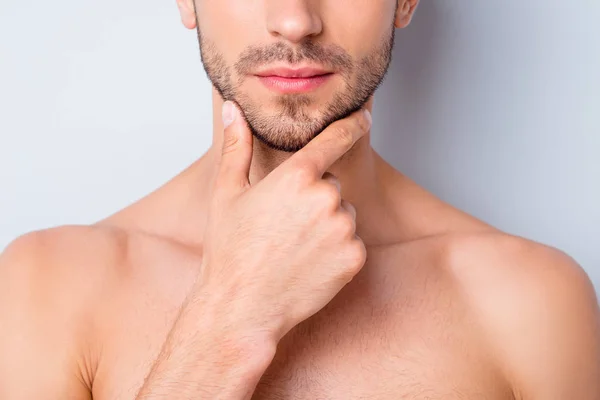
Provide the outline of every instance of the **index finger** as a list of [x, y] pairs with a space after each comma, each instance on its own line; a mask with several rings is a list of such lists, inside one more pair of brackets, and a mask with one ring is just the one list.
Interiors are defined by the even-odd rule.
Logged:
[[316, 177], [320, 178], [331, 166], [349, 150], [353, 147], [357, 140], [364, 136], [371, 129], [372, 120], [370, 112], [366, 108], [355, 112], [346, 118], [336, 121], [330, 125], [304, 147], [287, 160], [295, 165], [300, 165], [312, 171]]

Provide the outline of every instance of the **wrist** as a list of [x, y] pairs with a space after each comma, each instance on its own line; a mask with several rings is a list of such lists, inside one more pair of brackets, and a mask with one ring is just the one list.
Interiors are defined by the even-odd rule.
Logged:
[[211, 330], [207, 332], [199, 331], [195, 335], [187, 336], [191, 341], [184, 345], [186, 338], [176, 334], [171, 336], [135, 400], [183, 398], [218, 398], [248, 398], [253, 391], [273, 359], [276, 347], [255, 337], [247, 337], [234, 335], [229, 332], [224, 333], [217, 330]]
[[224, 333], [232, 335], [238, 338], [244, 338], [248, 345], [253, 346], [258, 343], [267, 349], [275, 348], [281, 338], [280, 320], [267, 311], [262, 310], [260, 306], [262, 302], [247, 293], [242, 295], [240, 290], [229, 289], [223, 285], [210, 285], [205, 282], [197, 281], [188, 298], [187, 303], [184, 307], [184, 311], [196, 314], [195, 320], [209, 326], [211, 330], [218, 330]]
[[[239, 324], [236, 320], [225, 323], [221, 317], [217, 316], [204, 320], [208, 323], [200, 333], [209, 353], [213, 353], [207, 358], [218, 361], [218, 365], [213, 365], [213, 369], [217, 370], [222, 368], [221, 375], [232, 374], [241, 378], [248, 383], [252, 382], [257, 383], [274, 358], [277, 348], [277, 342], [272, 334]], [[208, 356], [205, 352], [204, 357]]]
[[272, 322], [266, 321], [248, 308], [233, 300], [234, 296], [213, 291], [209, 291], [204, 288], [195, 289], [183, 308], [180, 318], [196, 326], [192, 330], [198, 333], [199, 337], [210, 338], [213, 343], [222, 343], [224, 348], [229, 348], [232, 352], [247, 356], [259, 364], [263, 361], [270, 363], [275, 353], [280, 338], [276, 329], [269, 329]]
[[273, 360], [277, 347], [277, 343], [269, 338], [257, 335], [256, 333], [245, 335], [233, 332], [227, 332], [222, 340], [224, 355], [234, 360], [240, 360], [238, 365], [241, 370], [240, 373], [244, 375], [250, 381], [254, 380], [258, 381]]

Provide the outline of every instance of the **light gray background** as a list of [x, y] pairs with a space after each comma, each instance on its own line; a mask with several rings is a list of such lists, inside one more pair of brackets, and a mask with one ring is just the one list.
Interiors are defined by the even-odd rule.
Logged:
[[[555, 246], [572, 255], [587, 271], [598, 289], [600, 285], [600, 28], [600, 0], [514, 0], [423, 0], [411, 28], [398, 32], [393, 65], [376, 101], [373, 146], [400, 170], [451, 203], [504, 230]], [[61, 224], [93, 222], [125, 206], [158, 187], [200, 156], [211, 142], [210, 85], [200, 64], [195, 33], [181, 27], [174, 0], [105, 0], [101, 1], [57, 0], [42, 2], [0, 0], [0, 249], [20, 233]]]

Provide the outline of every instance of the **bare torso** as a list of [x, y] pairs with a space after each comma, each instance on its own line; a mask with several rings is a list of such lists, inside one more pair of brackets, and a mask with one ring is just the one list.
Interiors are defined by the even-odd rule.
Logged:
[[[369, 249], [369, 261], [358, 276], [323, 310], [291, 331], [280, 343], [276, 357], [257, 387], [254, 399], [347, 399], [351, 398], [380, 399], [418, 398], [463, 399], [510, 399], [510, 390], [497, 369], [477, 326], [477, 321], [447, 265], [444, 240], [431, 239], [403, 245]], [[102, 349], [93, 385], [95, 399], [131, 399], [142, 383], [161, 347], [192, 281], [194, 266], [199, 264], [200, 257], [148, 239], [147, 244], [140, 237], [138, 246], [163, 254], [135, 254], [135, 243], [130, 246], [132, 265], [116, 267], [128, 271], [119, 283], [119, 287], [103, 305], [97, 323], [102, 328], [96, 346]]]
[[[371, 220], [376, 229], [383, 230], [394, 240], [367, 246], [368, 258], [362, 270], [323, 310], [294, 328], [280, 342], [274, 359], [264, 374], [254, 393], [253, 400], [307, 399], [522, 399], [512, 380], [518, 375], [502, 355], [504, 349], [530, 349], [529, 342], [520, 343], [512, 325], [489, 325], [515, 313], [506, 310], [525, 288], [522, 282], [541, 279], [522, 265], [517, 269], [502, 259], [538, 245], [504, 234], [434, 198], [411, 183], [390, 178], [390, 184], [406, 195], [382, 220]], [[12, 323], [1, 342], [11, 365], [0, 363], [0, 376], [10, 376], [22, 399], [39, 398], [40, 393], [62, 393], [52, 398], [112, 400], [133, 400], [158, 355], [196, 276], [202, 257], [202, 243], [189, 240], [201, 227], [203, 218], [188, 213], [190, 176], [185, 173], [168, 185], [125, 210], [92, 226], [63, 227], [37, 233], [12, 246], [4, 260], [20, 266], [4, 272], [6, 297], [0, 304], [0, 313]], [[201, 185], [208, 181], [194, 177], [194, 183]], [[10, 254], [30, 254], [24, 260]], [[505, 307], [505, 293], [512, 293]]]

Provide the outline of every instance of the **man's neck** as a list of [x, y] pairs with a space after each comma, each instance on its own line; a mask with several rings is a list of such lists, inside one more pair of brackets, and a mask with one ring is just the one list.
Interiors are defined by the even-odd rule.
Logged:
[[[370, 147], [370, 132], [355, 144], [353, 148], [328, 170], [340, 180], [343, 199], [351, 203], [357, 210], [356, 233], [368, 247], [396, 243], [430, 235], [447, 228], [439, 224], [448, 214], [447, 207], [387, 163]], [[213, 92], [213, 143], [208, 152], [184, 171], [161, 188], [132, 206], [108, 218], [102, 222], [165, 237], [201, 249], [212, 194], [210, 189], [216, 176], [216, 166], [221, 154], [223, 131], [221, 117], [222, 101], [218, 93]], [[260, 141], [254, 139], [254, 151], [249, 179], [252, 185], [257, 183], [293, 154], [275, 151], [267, 147]], [[372, 102], [366, 107], [372, 110]]]

